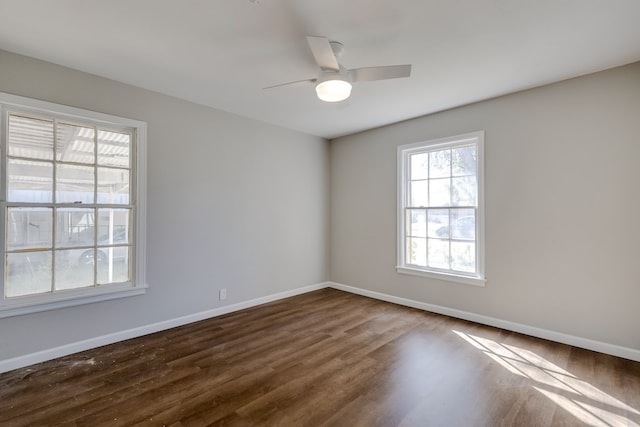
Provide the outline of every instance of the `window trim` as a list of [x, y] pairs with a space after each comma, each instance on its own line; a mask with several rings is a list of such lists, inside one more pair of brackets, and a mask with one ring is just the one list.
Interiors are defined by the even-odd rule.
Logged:
[[[397, 260], [396, 269], [398, 273], [443, 280], [477, 286], [485, 286], [486, 282], [485, 273], [485, 246], [484, 199], [484, 131], [478, 131], [454, 136], [440, 138], [397, 146]], [[405, 223], [406, 219], [405, 210], [408, 197], [407, 180], [409, 155], [415, 152], [439, 147], [444, 148], [466, 143], [467, 142], [477, 143], [477, 192], [476, 243], [477, 262], [476, 267], [476, 274], [470, 274], [433, 270], [427, 267], [419, 268], [405, 263], [406, 249]]]
[[[9, 298], [4, 298], [5, 248], [6, 230], [5, 226], [6, 202], [4, 195], [0, 195], [0, 225], [3, 229], [0, 249], [3, 258], [0, 264], [0, 318], [20, 315], [144, 294], [148, 286], [146, 280], [146, 242], [147, 148], [147, 126], [146, 122], [20, 96], [0, 92], [0, 127], [2, 131], [0, 148], [2, 152], [0, 158], [6, 159], [8, 132], [7, 111], [30, 114], [42, 114], [72, 121], [82, 121], [109, 127], [122, 127], [133, 128], [135, 135], [131, 178], [134, 184], [135, 192], [133, 201], [134, 229], [133, 237], [132, 272], [131, 282], [127, 283], [62, 291], [46, 294], [38, 294]], [[6, 179], [4, 163], [0, 162], [0, 171], [3, 183]]]

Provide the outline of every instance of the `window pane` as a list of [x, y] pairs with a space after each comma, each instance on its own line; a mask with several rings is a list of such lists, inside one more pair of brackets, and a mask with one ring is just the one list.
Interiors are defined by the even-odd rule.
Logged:
[[470, 240], [475, 240], [475, 209], [451, 209], [451, 239]]
[[477, 162], [476, 145], [461, 147], [452, 149], [452, 176], [476, 176], [477, 168]]
[[56, 211], [56, 247], [92, 246], [95, 242], [94, 215], [95, 210], [88, 208], [58, 208]]
[[129, 168], [130, 164], [131, 134], [101, 130], [100, 130], [98, 132], [98, 165], [121, 167], [124, 168]]
[[424, 180], [425, 181], [410, 181], [410, 207], [424, 207], [428, 206], [428, 181]]
[[471, 242], [463, 242], [453, 241], [451, 244], [451, 269], [466, 272], [475, 272], [475, 243]]
[[450, 166], [451, 168], [451, 150], [447, 149], [448, 150], [433, 151], [429, 153], [429, 178], [436, 178], [449, 177], [451, 173]]
[[97, 203], [120, 204], [129, 204], [130, 200], [129, 193], [130, 189], [129, 182], [129, 170], [122, 169], [98, 168], [98, 198]]
[[432, 209], [428, 211], [428, 237], [435, 238], [449, 238], [449, 209], [438, 209], [436, 210]]
[[7, 208], [7, 249], [12, 250], [29, 249], [48, 248], [52, 248], [52, 209], [48, 208]]
[[48, 203], [52, 203], [53, 179], [53, 164], [46, 162], [26, 161], [20, 160], [8, 159], [8, 201], [21, 202]]
[[107, 245], [128, 244], [130, 238], [129, 233], [130, 209], [99, 209], [98, 226], [98, 245]]
[[12, 115], [9, 115], [8, 154], [11, 156], [33, 158], [31, 159], [53, 160], [53, 121], [35, 119]]
[[94, 249], [72, 249], [70, 250], [59, 250], [55, 252], [55, 290], [73, 289], [92, 286], [94, 283], [94, 268], [91, 255], [87, 257], [86, 253], [93, 254]]
[[471, 176], [467, 177], [460, 177], [452, 178], [452, 186], [451, 191], [452, 195], [452, 204], [455, 206], [476, 206], [477, 194], [477, 184], [475, 176]]
[[450, 268], [449, 257], [449, 240], [432, 239], [428, 239], [428, 266], [433, 268], [448, 269]]
[[103, 284], [125, 282], [130, 281], [129, 266], [129, 246], [117, 246], [115, 247], [98, 248], [97, 253], [98, 283]]
[[56, 201], [59, 203], [75, 203], [79, 202], [92, 204], [94, 201], [94, 184], [95, 180], [94, 167], [90, 166], [83, 166], [58, 164], [56, 171]]
[[426, 239], [422, 238], [407, 238], [407, 263], [414, 265], [425, 266], [427, 257], [426, 250]]
[[411, 170], [411, 180], [428, 179], [428, 161], [429, 153], [422, 153], [418, 154], [411, 155], [411, 160], [410, 164]]
[[92, 128], [77, 126], [66, 124], [58, 124], [57, 128], [56, 143], [56, 158], [58, 161], [95, 164], [95, 130]]
[[36, 251], [38, 252], [18, 253], [7, 253], [6, 270], [5, 291], [6, 297], [13, 297], [32, 294], [46, 293], [51, 291], [51, 278], [52, 269], [51, 267], [52, 259], [50, 251]]
[[450, 189], [451, 181], [448, 177], [443, 179], [435, 179], [429, 180], [429, 206], [434, 207], [442, 207], [451, 205], [451, 191]]
[[419, 237], [426, 237], [426, 210], [419, 210], [413, 209], [407, 211], [408, 217], [408, 223], [410, 224], [409, 233], [410, 236]]

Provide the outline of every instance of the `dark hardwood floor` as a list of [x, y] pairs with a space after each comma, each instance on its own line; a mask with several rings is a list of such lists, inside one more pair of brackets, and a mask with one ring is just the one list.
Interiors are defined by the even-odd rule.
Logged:
[[592, 352], [346, 293], [331, 289], [325, 289], [128, 341], [106, 346], [0, 375], [0, 426], [69, 426], [134, 425], [203, 426], [208, 425], [243, 426], [475, 426], [640, 426], [640, 363]]

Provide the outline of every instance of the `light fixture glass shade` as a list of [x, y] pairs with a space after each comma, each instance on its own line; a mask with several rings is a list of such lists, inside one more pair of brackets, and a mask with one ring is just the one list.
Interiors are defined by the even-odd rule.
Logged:
[[320, 82], [316, 86], [316, 90], [318, 98], [323, 101], [330, 102], [338, 102], [347, 99], [350, 95], [352, 85], [348, 81], [339, 79], [331, 79]]

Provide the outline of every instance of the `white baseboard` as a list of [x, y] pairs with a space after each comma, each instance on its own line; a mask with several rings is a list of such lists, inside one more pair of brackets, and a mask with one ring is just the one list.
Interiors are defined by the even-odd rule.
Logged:
[[113, 333], [5, 360], [0, 360], [0, 373], [20, 368], [102, 346], [184, 325], [297, 295], [329, 287], [340, 290], [376, 299], [449, 316], [528, 335], [620, 357], [640, 362], [640, 350], [620, 346], [508, 321], [404, 298], [332, 282], [326, 282], [307, 286], [197, 313], [152, 324]]
[[266, 296], [189, 315], [139, 327], [100, 336], [29, 354], [5, 360], [0, 360], [0, 373], [20, 368], [102, 346], [133, 338], [142, 336], [180, 326], [263, 304], [328, 287], [328, 283], [320, 283]]
[[574, 346], [640, 362], [640, 350], [616, 345], [575, 336], [491, 317], [440, 306], [363, 289], [328, 281], [328, 287], [397, 304], [470, 321], [532, 336]]

